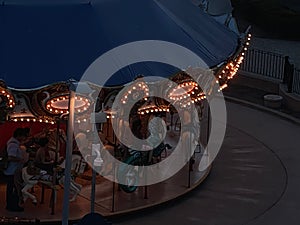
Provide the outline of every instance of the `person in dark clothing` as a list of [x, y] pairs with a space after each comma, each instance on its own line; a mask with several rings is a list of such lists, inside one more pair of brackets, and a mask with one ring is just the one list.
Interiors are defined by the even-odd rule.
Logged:
[[22, 128], [18, 128], [13, 132], [13, 137], [8, 140], [7, 145], [7, 149], [6, 149], [8, 157], [8, 166], [4, 173], [6, 180], [7, 184], [6, 191], [6, 209], [10, 211], [24, 211], [24, 208], [20, 207], [19, 204], [19, 197], [15, 186], [14, 179], [15, 174], [19, 169], [23, 167], [24, 160], [22, 151], [20, 147], [21, 144], [26, 140], [27, 136], [25, 130]]

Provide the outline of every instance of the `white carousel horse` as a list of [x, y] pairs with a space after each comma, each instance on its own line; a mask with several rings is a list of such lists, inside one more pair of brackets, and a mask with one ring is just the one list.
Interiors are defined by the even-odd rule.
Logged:
[[[46, 171], [41, 170], [38, 168], [31, 166], [27, 166], [29, 167], [24, 167], [22, 170], [22, 177], [24, 181], [24, 186], [21, 191], [22, 191], [24, 203], [29, 197], [31, 199], [33, 204], [37, 204], [37, 200], [36, 196], [28, 192], [29, 188], [30, 189], [39, 182], [41, 182], [51, 187], [52, 188], [54, 188], [52, 184], [52, 176], [46, 173]], [[82, 174], [84, 171], [86, 164], [86, 163], [82, 158], [80, 155], [73, 154], [72, 157], [72, 164], [71, 171], [74, 173], [78, 174]], [[77, 195], [80, 193], [82, 187], [80, 184], [76, 183], [74, 179], [71, 179], [70, 185], [70, 189], [73, 194], [72, 198], [69, 200], [72, 201], [76, 200]], [[60, 185], [63, 185], [64, 179], [64, 175], [59, 177], [58, 181]], [[65, 167], [65, 161], [58, 167], [63, 168]]]

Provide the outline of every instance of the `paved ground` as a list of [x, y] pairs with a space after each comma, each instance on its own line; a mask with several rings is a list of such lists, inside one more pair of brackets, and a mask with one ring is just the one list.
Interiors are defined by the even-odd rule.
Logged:
[[[244, 100], [248, 102], [253, 103], [260, 106], [264, 106], [264, 101], [263, 99], [264, 95], [269, 94], [279, 94], [277, 93], [272, 93], [265, 91], [256, 89], [241, 85], [233, 84], [232, 84], [227, 88], [223, 91], [223, 92], [225, 96], [232, 97], [238, 99]], [[287, 108], [287, 106], [283, 104], [281, 108], [277, 109], [273, 109], [277, 111], [277, 112], [281, 112], [292, 116], [296, 118], [300, 119], [300, 112], [296, 112], [291, 110]]]
[[298, 153], [300, 144], [300, 126], [266, 113], [232, 103], [228, 103], [228, 128], [223, 148], [215, 162], [211, 174], [203, 185], [179, 201], [173, 202], [163, 207], [148, 211], [142, 214], [135, 214], [130, 217], [113, 220], [114, 224], [130, 225], [141, 224], [147, 225], [154, 224], [185, 224], [210, 225], [239, 224], [264, 225], [268, 224], [277, 225], [287, 224], [292, 225], [298, 225], [300, 220], [299, 212], [300, 208], [300, 189], [299, 168], [300, 154]]

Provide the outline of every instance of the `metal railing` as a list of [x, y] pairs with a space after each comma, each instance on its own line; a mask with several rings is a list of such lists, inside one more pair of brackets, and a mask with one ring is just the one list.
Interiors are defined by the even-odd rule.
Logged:
[[288, 56], [283, 56], [283, 55], [271, 52], [259, 50], [259, 49], [252, 48], [247, 51], [245, 56], [245, 60], [241, 67], [241, 70], [253, 73], [267, 77], [277, 80], [287, 85], [288, 89], [288, 92], [292, 92], [295, 93], [300, 94], [300, 69], [295, 68], [293, 64], [290, 63]]
[[275, 79], [282, 81], [283, 81], [284, 77], [285, 58], [283, 55], [271, 52], [264, 51], [257, 49], [252, 48], [247, 51], [245, 55], [245, 60], [241, 67], [241, 70], [266, 76]]
[[300, 94], [300, 70], [296, 68], [294, 68], [293, 75], [292, 90], [292, 92], [299, 94]]

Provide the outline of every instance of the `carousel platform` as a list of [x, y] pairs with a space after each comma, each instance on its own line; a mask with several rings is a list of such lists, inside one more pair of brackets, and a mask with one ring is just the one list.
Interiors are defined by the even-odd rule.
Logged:
[[[209, 173], [210, 168], [205, 171], [200, 172], [195, 169], [191, 170], [188, 164], [173, 177], [163, 182], [145, 187], [138, 187], [136, 191], [132, 193], [127, 193], [120, 189], [118, 185], [98, 175], [96, 181], [95, 212], [99, 213], [105, 217], [111, 218], [160, 205], [180, 197], [191, 191], [202, 183]], [[0, 184], [0, 206], [0, 214], [2, 218], [7, 218], [4, 220], [15, 220], [29, 222], [39, 221], [46, 224], [60, 222], [62, 217], [63, 197], [63, 187], [59, 187], [56, 193], [56, 200], [53, 209], [51, 206], [51, 197], [52, 191], [49, 187], [44, 189], [44, 196], [42, 193], [42, 185], [35, 185], [33, 192], [37, 197], [39, 202], [35, 207], [29, 199], [23, 204], [24, 212], [10, 212], [5, 209], [5, 184]], [[90, 168], [83, 174], [75, 179], [79, 183], [83, 186], [81, 193], [77, 197], [75, 201], [70, 202], [69, 215], [69, 220], [72, 221], [80, 220], [85, 215], [90, 213], [91, 201], [91, 176], [92, 172]], [[195, 166], [202, 156], [202, 154], [200, 150], [195, 156]], [[171, 155], [171, 152], [166, 153]]]

